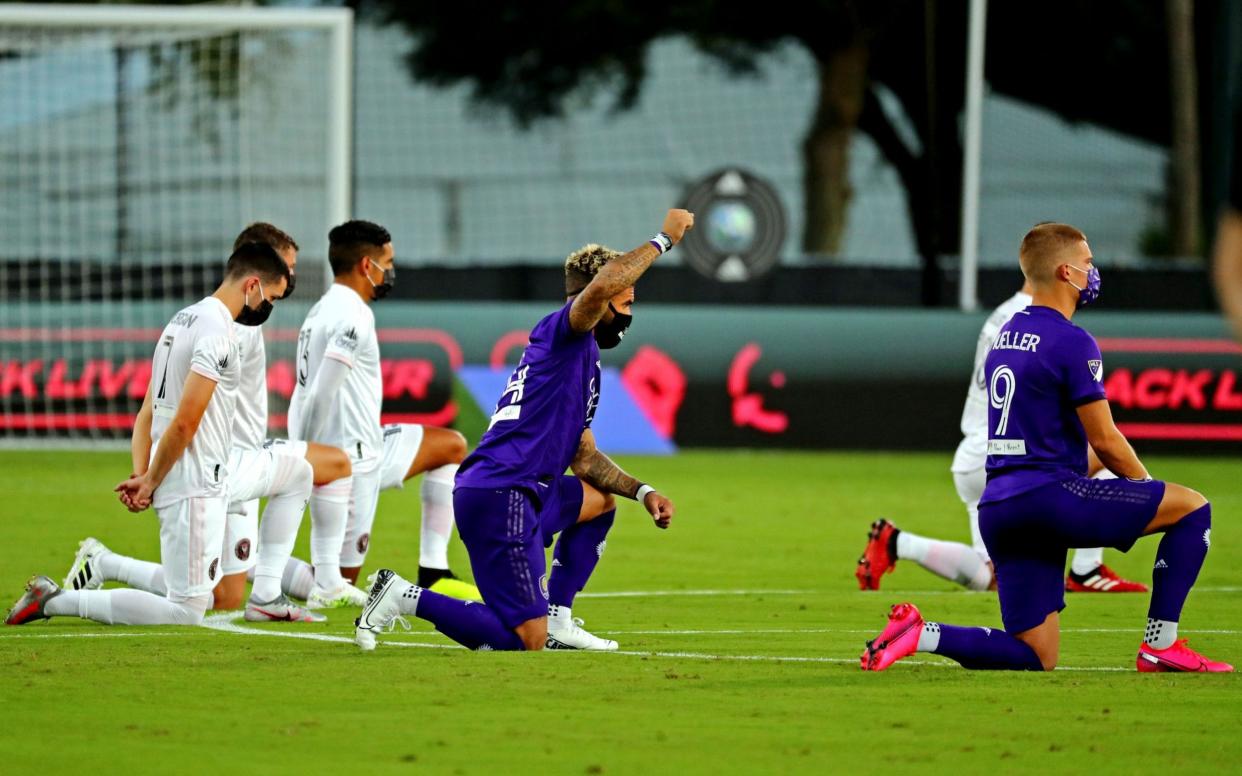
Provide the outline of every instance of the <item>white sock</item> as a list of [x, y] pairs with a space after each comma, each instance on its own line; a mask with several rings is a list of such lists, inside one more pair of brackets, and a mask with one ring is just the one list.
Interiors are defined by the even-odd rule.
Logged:
[[161, 596], [139, 590], [115, 589], [116, 590], [66, 591], [47, 602], [46, 612], [51, 615], [75, 616], [106, 624], [145, 625], [173, 624], [178, 625], [199, 625], [212, 599], [210, 595], [202, 596], [182, 602], [173, 602]]
[[973, 590], [988, 590], [992, 581], [992, 574], [987, 564], [972, 547], [964, 544], [930, 539], [902, 530], [897, 537], [897, 558], [914, 560], [924, 568], [937, 575]]
[[261, 602], [271, 601], [281, 595], [282, 577], [291, 555], [313, 483], [313, 469], [305, 459], [278, 455], [273, 483], [275, 492], [269, 499], [260, 521], [256, 565], [251, 596], [255, 600]]
[[419, 599], [423, 588], [413, 584], [407, 584], [406, 588], [401, 592], [398, 598], [399, 611], [404, 614], [417, 616], [417, 608]]
[[311, 498], [311, 561], [314, 567], [315, 582], [326, 590], [337, 589], [344, 581], [340, 573], [340, 554], [346, 531], [352, 486], [352, 477], [346, 477], [324, 485], [314, 487]]
[[1075, 549], [1071, 563], [1071, 570], [1073, 574], [1081, 576], [1092, 572], [1103, 564], [1103, 548], [1091, 548], [1089, 549]]
[[448, 548], [454, 522], [452, 495], [455, 475], [459, 467], [455, 464], [448, 464], [425, 473], [420, 487], [422, 510], [420, 537], [420, 567], [439, 569], [449, 569]]
[[934, 652], [938, 647], [940, 639], [940, 627], [939, 623], [929, 622], [925, 622], [921, 631], [916, 651], [921, 652]]
[[282, 576], [281, 583], [282, 590], [288, 595], [297, 599], [306, 600], [310, 594], [315, 579], [313, 567], [309, 563], [297, 558], [290, 558], [287, 562]]
[[98, 569], [105, 580], [119, 582], [133, 588], [158, 595], [166, 595], [166, 588], [162, 565], [110, 552], [98, 558]]
[[1177, 637], [1178, 626], [1177, 622], [1154, 619], [1148, 618], [1146, 628], [1144, 642], [1155, 649], [1161, 650], [1172, 646]]

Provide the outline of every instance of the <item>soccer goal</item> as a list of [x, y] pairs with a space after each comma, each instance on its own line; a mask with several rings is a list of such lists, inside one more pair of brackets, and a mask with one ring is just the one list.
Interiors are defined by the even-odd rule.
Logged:
[[[345, 9], [298, 9], [0, 4], [0, 353], [0, 445], [17, 446], [72, 442], [103, 444], [126, 440], [146, 386], [154, 338], [173, 312], [214, 289], [236, 234], [250, 221], [271, 221], [300, 241], [299, 294], [279, 306], [268, 327], [269, 359], [292, 359], [291, 330], [326, 279], [326, 230], [350, 214], [352, 13]], [[273, 416], [283, 413], [279, 395], [273, 395]]]

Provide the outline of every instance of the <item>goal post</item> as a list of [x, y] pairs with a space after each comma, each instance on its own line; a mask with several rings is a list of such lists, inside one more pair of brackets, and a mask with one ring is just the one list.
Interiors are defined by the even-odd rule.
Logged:
[[[300, 292], [277, 308], [272, 328], [296, 328], [305, 309], [328, 280], [326, 231], [351, 215], [353, 18], [350, 9], [0, 4], [0, 234], [0, 444], [11, 446], [72, 442], [105, 444], [127, 439], [155, 334], [175, 310], [208, 293], [218, 281], [234, 236], [250, 221], [271, 221], [300, 242]], [[270, 357], [290, 356], [293, 343], [278, 335], [267, 339]], [[273, 415], [283, 413], [278, 396], [273, 398]]]

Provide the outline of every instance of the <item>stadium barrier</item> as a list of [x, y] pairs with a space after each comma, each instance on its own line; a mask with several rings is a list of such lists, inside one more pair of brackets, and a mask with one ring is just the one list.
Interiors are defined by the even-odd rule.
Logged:
[[[982, 315], [903, 309], [831, 309], [637, 305], [635, 322], [623, 345], [602, 358], [660, 439], [678, 446], [719, 446], [950, 450], [954, 445]], [[1242, 348], [1227, 338], [1221, 319], [1211, 314], [1148, 314], [1085, 312], [1078, 320], [1097, 336], [1104, 354], [1106, 387], [1119, 425], [1143, 450], [1231, 452], [1242, 439]], [[144, 325], [119, 328], [77, 325], [100, 317], [81, 304], [67, 305], [42, 317], [54, 326], [0, 328], [0, 433], [11, 443], [41, 437], [124, 439], [148, 382], [151, 345], [176, 306], [149, 302], [126, 312]], [[527, 330], [555, 304], [418, 303], [395, 301], [375, 305], [383, 355], [385, 421], [463, 425], [490, 414], [492, 398], [454, 388], [463, 366], [505, 371], [519, 358]], [[273, 425], [279, 433], [296, 376], [291, 359], [272, 355], [268, 375]], [[269, 354], [289, 354], [305, 306], [279, 307], [267, 327]], [[487, 385], [475, 372], [469, 384]]]

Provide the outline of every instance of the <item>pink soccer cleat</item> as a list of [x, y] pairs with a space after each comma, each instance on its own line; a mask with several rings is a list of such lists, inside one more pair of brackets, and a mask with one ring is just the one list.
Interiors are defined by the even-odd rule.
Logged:
[[892, 606], [889, 616], [889, 622], [884, 630], [876, 639], [868, 641], [860, 659], [862, 670], [882, 671], [897, 661], [912, 654], [916, 651], [924, 622], [919, 610], [912, 603], [903, 603]]
[[1136, 661], [1136, 667], [1139, 672], [1233, 672], [1233, 666], [1224, 662], [1212, 661], [1189, 648], [1186, 639], [1179, 639], [1171, 646], [1162, 650], [1157, 650], [1144, 643], [1140, 646]]
[[898, 529], [893, 523], [883, 518], [873, 522], [868, 534], [868, 542], [857, 564], [855, 574], [861, 590], [878, 590], [880, 586], [880, 578], [894, 568], [897, 560], [889, 548]]

